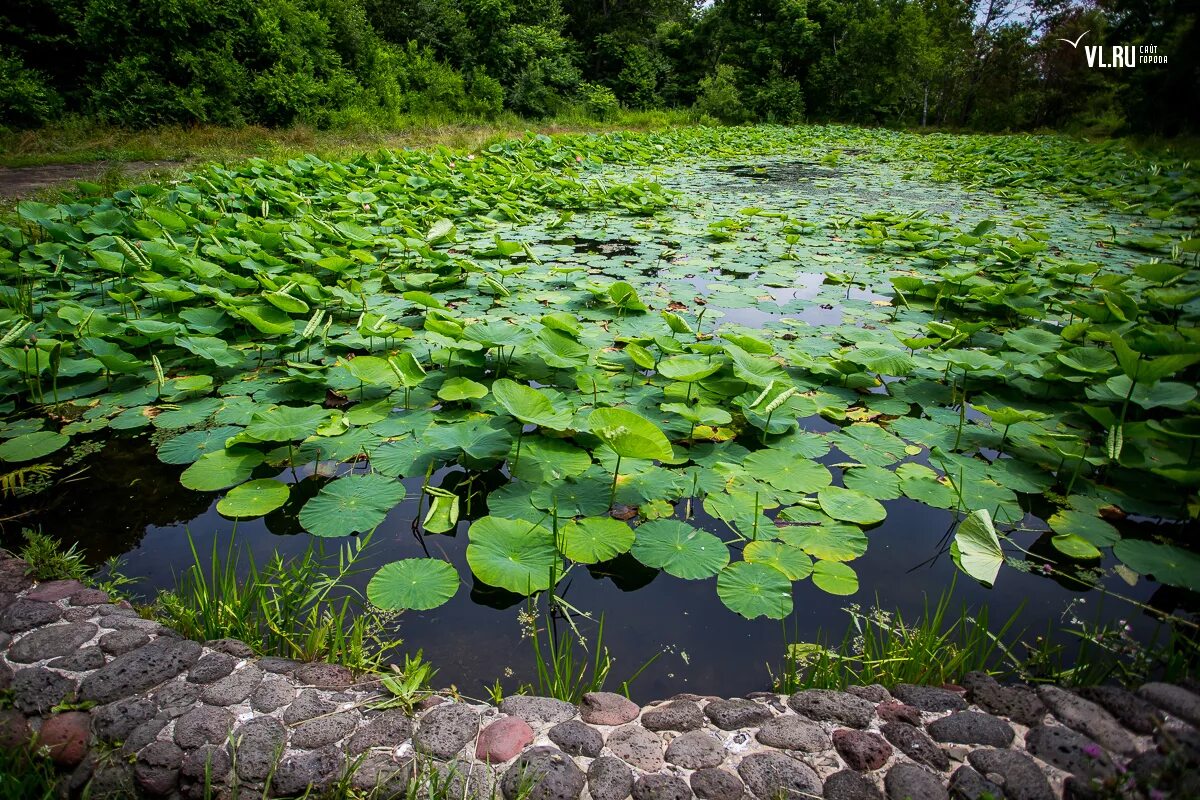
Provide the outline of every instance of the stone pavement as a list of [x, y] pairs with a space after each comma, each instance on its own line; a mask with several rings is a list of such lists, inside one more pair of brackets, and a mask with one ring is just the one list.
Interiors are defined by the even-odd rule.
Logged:
[[0, 712], [0, 748], [36, 740], [63, 770], [62, 793], [73, 796], [202, 798], [249, 797], [289, 797], [330, 786], [349, 773], [353, 786], [401, 796], [417, 764], [441, 773], [452, 797], [539, 800], [793, 800], [824, 797], [830, 800], [982, 800], [1086, 800], [1123, 797], [1200, 798], [1200, 698], [1193, 685], [1147, 684], [1134, 693], [1114, 686], [1080, 690], [1004, 685], [981, 673], [970, 674], [961, 687], [873, 686], [732, 698], [683, 695], [642, 707], [613, 693], [589, 693], [579, 706], [548, 698], [513, 695], [496, 707], [440, 697], [427, 698], [415, 713], [376, 708], [385, 694], [336, 665], [254, 657], [244, 644], [231, 640], [196, 643], [73, 580], [32, 585], [17, 559], [0, 560], [0, 688], [8, 691], [12, 707]]

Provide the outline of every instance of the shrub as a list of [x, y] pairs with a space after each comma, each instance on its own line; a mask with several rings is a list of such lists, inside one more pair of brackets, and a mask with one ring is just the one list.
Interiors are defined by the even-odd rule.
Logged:
[[758, 88], [754, 102], [755, 115], [758, 119], [773, 123], [788, 124], [803, 122], [805, 108], [803, 88], [799, 82], [779, 76], [772, 76], [765, 84]]
[[718, 65], [714, 73], [700, 80], [698, 94], [694, 108], [699, 114], [709, 116], [727, 124], [738, 124], [746, 121], [749, 117], [747, 110], [743, 104], [736, 80], [736, 70], [730, 65]]
[[47, 84], [39, 73], [26, 67], [18, 57], [0, 51], [0, 124], [26, 126], [46, 123], [58, 116], [63, 109], [62, 98]]
[[600, 120], [612, 119], [620, 111], [620, 106], [615, 94], [610, 88], [596, 84], [586, 82], [579, 85], [578, 96], [590, 117]]

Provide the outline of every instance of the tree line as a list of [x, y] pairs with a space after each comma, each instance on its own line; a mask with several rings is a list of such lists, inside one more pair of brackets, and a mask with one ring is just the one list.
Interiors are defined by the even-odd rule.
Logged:
[[[687, 109], [725, 123], [823, 121], [911, 127], [930, 126], [990, 131], [1060, 128], [1175, 134], [1200, 128], [1200, 31], [1195, 0], [6, 0], [0, 15], [0, 124], [16, 129], [53, 123], [67, 116], [135, 128], [171, 124], [389, 124], [408, 118], [485, 119], [508, 113], [536, 119], [572, 114], [604, 119], [624, 109]], [[1169, 62], [1125, 68], [1089, 67], [1086, 46], [1156, 45]]]

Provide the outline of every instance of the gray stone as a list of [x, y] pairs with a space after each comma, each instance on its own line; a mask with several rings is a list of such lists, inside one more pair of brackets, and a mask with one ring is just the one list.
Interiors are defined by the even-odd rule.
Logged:
[[923, 711], [936, 712], [965, 710], [968, 704], [959, 693], [937, 687], [906, 684], [900, 684], [893, 688], [892, 693], [896, 698]]
[[232, 673], [238, 662], [233, 656], [219, 652], [212, 652], [205, 655], [188, 671], [187, 679], [190, 683], [209, 684], [226, 677]]
[[885, 722], [890, 722], [894, 721], [903, 722], [916, 726], [922, 726], [922, 714], [918, 709], [897, 701], [882, 703], [876, 706], [876, 715]]
[[[69, 623], [76, 623], [90, 621], [94, 614], [93, 610], [88, 608], [70, 607], [63, 610], [62, 621]], [[12, 636], [9, 634], [3, 634], [6, 636]]]
[[1025, 686], [1003, 686], [994, 677], [983, 672], [970, 672], [962, 680], [971, 701], [988, 712], [1006, 717], [1025, 726], [1032, 726], [1042, 723], [1047, 710], [1035, 691]]
[[738, 773], [752, 794], [762, 800], [800, 800], [812, 795], [820, 796], [822, 792], [822, 782], [815, 772], [805, 764], [782, 753], [766, 752], [744, 757], [738, 767]]
[[6, 661], [0, 660], [0, 691], [10, 689], [14, 676], [14, 672]]
[[317, 749], [333, 743], [349, 735], [356, 727], [360, 719], [358, 711], [345, 711], [332, 715], [319, 717], [302, 723], [293, 730], [290, 739], [290, 746], [303, 749]]
[[75, 679], [63, 676], [46, 668], [37, 667], [24, 669], [16, 673], [11, 684], [12, 702], [15, 707], [27, 715], [46, 715], [51, 709], [75, 693], [78, 685]]
[[498, 800], [494, 789], [492, 771], [482, 763], [460, 762], [437, 763], [435, 769], [446, 787], [447, 797], [456, 800]]
[[880, 735], [870, 732], [843, 728], [833, 732], [832, 741], [838, 753], [851, 769], [859, 771], [874, 771], [883, 767], [892, 754], [892, 747]]
[[576, 707], [570, 703], [553, 698], [521, 695], [506, 697], [499, 706], [501, 713], [522, 718], [533, 727], [549, 724], [555, 724], [572, 719], [577, 713]]
[[205, 646], [212, 650], [241, 659], [252, 658], [254, 654], [253, 649], [248, 645], [240, 640], [232, 638], [224, 638], [220, 639], [205, 641]]
[[138, 697], [121, 700], [92, 709], [92, 731], [99, 740], [107, 742], [124, 741], [135, 728], [153, 718], [157, 712], [157, 707], [153, 701], [143, 697]]
[[1200, 696], [1180, 687], [1168, 683], [1152, 682], [1144, 685], [1138, 691], [1139, 695], [1165, 711], [1196, 726], [1200, 726]]
[[91, 623], [76, 623], [72, 624], [55, 625], [35, 630], [27, 634], [10, 647], [7, 657], [10, 662], [27, 663], [63, 656], [76, 652], [80, 647], [93, 638], [98, 631], [98, 627]]
[[272, 781], [273, 795], [288, 797], [308, 794], [318, 797], [341, 773], [344, 761], [340, 752], [334, 746], [318, 750], [290, 752], [280, 760]]
[[798, 713], [815, 720], [834, 721], [857, 728], [866, 728], [873, 718], [875, 706], [869, 701], [846, 693], [829, 690], [814, 689], [795, 693], [788, 700], [789, 706]]
[[885, 687], [880, 684], [873, 684], [865, 686], [857, 686], [853, 685], [846, 688], [846, 692], [874, 703], [880, 703], [889, 702], [893, 700], [892, 696]]
[[232, 744], [236, 751], [235, 768], [239, 779], [250, 781], [260, 781], [266, 779], [276, 764], [283, 749], [286, 738], [286, 729], [278, 719], [263, 716], [251, 719], [235, 730]]
[[175, 789], [184, 754], [180, 748], [170, 742], [158, 741], [149, 744], [138, 753], [134, 768], [134, 776], [137, 783], [146, 793], [157, 796], [167, 795]]
[[568, 720], [552, 727], [548, 732], [548, 736], [552, 742], [569, 755], [594, 758], [600, 754], [604, 744], [603, 738], [599, 731], [579, 720]]
[[704, 712], [708, 718], [721, 729], [729, 731], [743, 728], [754, 727], [773, 717], [773, 712], [767, 706], [753, 701], [740, 698], [714, 700], [705, 707]]
[[[623, 800], [631, 795], [633, 783], [633, 774], [631, 768], [621, 760], [612, 756], [601, 756], [593, 761], [587, 770], [587, 783], [592, 800]], [[738, 800], [737, 797], [729, 800]]]
[[17, 593], [23, 591], [33, 585], [33, 580], [26, 575], [27, 564], [23, 560], [15, 558], [2, 558], [0, 562], [0, 591], [7, 593]]
[[181, 776], [201, 784], [210, 777], [213, 786], [221, 786], [226, 783], [232, 766], [231, 760], [227, 750], [223, 747], [212, 744], [204, 744], [193, 750], [186, 752], [180, 771]]
[[353, 673], [347, 668], [340, 665], [326, 663], [314, 662], [302, 664], [296, 667], [294, 674], [298, 683], [325, 689], [344, 689], [354, 684]]
[[351, 738], [347, 746], [348, 752], [355, 756], [372, 748], [383, 747], [396, 748], [411, 736], [413, 729], [412, 719], [402, 709], [391, 709], [366, 718], [366, 722]]
[[261, 669], [265, 672], [290, 675], [294, 673], [296, 668], [300, 666], [300, 662], [290, 659], [270, 656], [258, 659], [255, 663]]
[[885, 779], [885, 788], [888, 800], [948, 800], [948, 795], [939, 778], [924, 768], [913, 764], [901, 763], [894, 766], [889, 770]]
[[673, 775], [653, 774], [641, 776], [634, 784], [632, 794], [634, 800], [691, 800], [692, 794], [687, 782]]
[[30, 741], [32, 733], [25, 715], [14, 709], [0, 709], [0, 750], [13, 751], [25, 745]]
[[65, 579], [47, 581], [40, 583], [25, 593], [26, 599], [49, 603], [54, 603], [67, 598], [76, 592], [86, 588], [83, 583], [77, 580]]
[[685, 732], [699, 729], [705, 725], [705, 716], [698, 705], [694, 702], [683, 700], [677, 700], [643, 711], [641, 718], [641, 725], [651, 731], [672, 731]]
[[85, 588], [70, 595], [68, 601], [71, 606], [82, 607], [99, 605], [109, 603], [109, 596], [102, 590], [91, 588]]
[[197, 642], [186, 640], [159, 639], [135, 651], [117, 657], [106, 665], [83, 679], [81, 686], [81, 699], [105, 703], [149, 689], [185, 671], [193, 665], [201, 653], [201, 647]]
[[19, 599], [0, 612], [0, 631], [14, 634], [44, 626], [57, 621], [62, 618], [63, 612], [59, 607], [50, 603], [34, 601], [26, 599]]
[[666, 761], [686, 769], [699, 769], [719, 766], [726, 756], [722, 741], [711, 733], [702, 730], [685, 733], [670, 742], [666, 752]]
[[367, 755], [351, 776], [351, 786], [369, 797], [388, 798], [402, 798], [413, 773], [412, 759], [397, 760], [389, 753], [380, 752]]
[[1048, 685], [1039, 688], [1038, 695], [1057, 719], [1067, 726], [1089, 737], [1106, 749], [1128, 755], [1136, 753], [1136, 746], [1132, 737], [1111, 714], [1098, 704], [1056, 686]]
[[185, 713], [176, 720], [174, 730], [174, 740], [182, 749], [191, 750], [206, 744], [220, 745], [225, 743], [236, 721], [235, 716], [225, 708], [202, 705]]
[[170, 718], [177, 717], [191, 708], [199, 697], [199, 688], [180, 679], [175, 679], [165, 684], [153, 694], [153, 699], [159, 707], [160, 712]]
[[660, 769], [663, 764], [663, 742], [655, 733], [646, 730], [638, 725], [634, 724], [622, 727], [614, 731], [609, 735], [606, 743], [612, 754], [634, 767], [643, 771], [650, 772]]
[[[541, 746], [531, 748], [517, 758], [505, 773], [500, 784], [505, 800], [576, 800], [580, 795], [586, 783], [585, 775], [570, 757], [553, 747]], [[532, 784], [533, 790], [523, 793]]]
[[296, 692], [292, 683], [285, 678], [272, 674], [266, 674], [264, 679], [251, 695], [250, 700], [252, 709], [261, 713], [268, 713], [291, 703], [296, 699]]
[[987, 779], [969, 766], [961, 766], [951, 776], [948, 789], [952, 800], [1002, 800], [1006, 797], [1003, 788]]
[[986, 745], [994, 747], [1006, 747], [1012, 743], [1015, 735], [1011, 726], [1007, 722], [985, 713], [968, 711], [949, 714], [945, 717], [930, 722], [926, 727], [931, 737], [939, 742]]
[[171, 629], [153, 620], [141, 618], [135, 612], [132, 616], [116, 615], [105, 617], [101, 622], [102, 627], [127, 631], [133, 630], [148, 634], [178, 638], [178, 634]]
[[227, 706], [236, 704], [245, 701], [260, 684], [264, 675], [263, 671], [253, 663], [245, 663], [241, 668], [205, 687], [201, 695], [201, 700], [209, 705]]
[[290, 726], [321, 715], [331, 713], [336, 709], [336, 705], [316, 689], [304, 689], [283, 713], [283, 721]]
[[[96, 606], [94, 610], [97, 615], [103, 617], [125, 617], [138, 618], [137, 611], [129, 604], [122, 601], [121, 603], [115, 603], [103, 604]], [[107, 627], [110, 620], [105, 620], [104, 623]]]
[[120, 752], [125, 756], [134, 756], [139, 751], [156, 740], [161, 732], [167, 727], [168, 720], [157, 716], [135, 727], [123, 742]]
[[714, 768], [696, 770], [690, 777], [690, 785], [694, 795], [702, 800], [741, 800], [745, 792], [745, 787], [740, 778], [727, 770]]
[[945, 752], [939, 747], [920, 729], [903, 722], [891, 722], [881, 726], [881, 731], [890, 743], [914, 761], [940, 771], [944, 771], [949, 768], [949, 759]]
[[448, 703], [436, 707], [426, 713], [418, 723], [416, 732], [413, 737], [413, 743], [416, 751], [442, 759], [448, 759], [456, 754], [468, 743], [475, 739], [479, 728], [479, 713], [463, 703]]
[[581, 718], [584, 722], [591, 724], [610, 726], [622, 725], [637, 719], [641, 708], [622, 695], [608, 692], [591, 692], [584, 694], [579, 710]]
[[61, 670], [79, 672], [87, 672], [103, 667], [107, 660], [98, 647], [90, 646], [81, 649], [69, 655], [54, 659], [47, 664], [48, 667]]
[[1018, 750], [975, 749], [968, 756], [969, 764], [989, 779], [1001, 785], [1008, 800], [1054, 800], [1055, 796], [1045, 775], [1033, 759]]
[[821, 726], [801, 716], [788, 714], [766, 721], [756, 734], [757, 741], [765, 745], [782, 749], [810, 752], [816, 752], [828, 749], [832, 746], [829, 736]]
[[134, 630], [127, 630], [123, 631], [117, 630], [103, 635], [98, 642], [99, 647], [106, 653], [117, 656], [133, 651], [149, 643], [151, 639], [146, 633]]
[[824, 783], [824, 800], [883, 800], [882, 794], [875, 783], [860, 773], [852, 770], [842, 770], [827, 777]]
[[1025, 738], [1027, 750], [1034, 756], [1067, 772], [1087, 778], [1108, 778], [1115, 774], [1115, 767], [1109, 755], [1094, 741], [1068, 728], [1057, 726], [1042, 725], [1031, 729]]
[[1163, 717], [1162, 713], [1153, 704], [1129, 691], [1118, 686], [1092, 686], [1077, 690], [1081, 696], [1104, 707], [1125, 727], [1139, 734], [1150, 734], [1156, 730]]

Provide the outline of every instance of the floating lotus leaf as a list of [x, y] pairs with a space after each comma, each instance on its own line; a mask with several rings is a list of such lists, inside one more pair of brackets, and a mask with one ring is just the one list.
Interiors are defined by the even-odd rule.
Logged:
[[180, 484], [196, 491], [215, 491], [231, 487], [248, 479], [256, 467], [264, 461], [264, 455], [256, 450], [238, 447], [206, 453], [189, 466], [180, 476]]
[[848, 489], [877, 500], [889, 500], [898, 498], [902, 495], [900, 479], [894, 472], [886, 468], [872, 465], [866, 465], [857, 467], [844, 469], [843, 482]]
[[593, 411], [588, 418], [588, 426], [592, 432], [614, 451], [624, 458], [647, 459], [671, 461], [674, 456], [670, 442], [657, 426], [634, 412], [618, 408], [601, 408]]
[[492, 394], [496, 401], [511, 415], [522, 422], [554, 430], [562, 430], [570, 424], [571, 418], [569, 412], [561, 412], [555, 409], [546, 394], [529, 386], [507, 379], [498, 379], [492, 383]]
[[819, 504], [824, 512], [832, 518], [864, 525], [871, 525], [882, 521], [886, 516], [886, 510], [879, 502], [857, 491], [834, 486], [829, 486], [819, 490], [817, 494]]
[[217, 504], [217, 511], [228, 517], [248, 518], [262, 516], [283, 506], [288, 501], [290, 486], [275, 479], [261, 479], [240, 484], [231, 489]]
[[764, 616], [771, 619], [784, 619], [791, 613], [793, 605], [791, 580], [783, 572], [767, 564], [743, 561], [730, 564], [721, 570], [717, 578], [717, 594], [727, 608], [749, 619]]
[[561, 530], [563, 553], [571, 560], [580, 563], [594, 563], [607, 561], [623, 553], [628, 552], [634, 541], [635, 533], [626, 523], [607, 517], [589, 517], [568, 522]]
[[831, 484], [832, 477], [828, 469], [819, 463], [792, 453], [780, 448], [767, 448], [751, 454], [741, 463], [750, 475], [777, 488], [804, 494], [815, 492]]
[[164, 463], [180, 465], [193, 463], [206, 453], [223, 450], [227, 439], [241, 432], [241, 427], [223, 426], [204, 430], [189, 431], [165, 441], [157, 449], [158, 459]]
[[697, 355], [680, 355], [661, 360], [658, 364], [657, 370], [662, 376], [672, 380], [687, 382], [694, 382], [702, 380], [715, 373], [722, 367], [724, 362], [719, 359], [712, 359]]
[[701, 579], [713, 576], [729, 562], [728, 548], [716, 537], [678, 520], [663, 519], [645, 523], [637, 529], [632, 551], [635, 558], [647, 566], [663, 570], [676, 577], [687, 579]]
[[1112, 525], [1094, 515], [1069, 509], [1057, 512], [1049, 518], [1048, 522], [1052, 530], [1059, 535], [1076, 535], [1096, 547], [1110, 547], [1120, 540], [1120, 533]]
[[303, 407], [283, 406], [274, 406], [255, 413], [245, 432], [252, 440], [286, 442], [302, 439], [315, 434], [317, 430], [332, 414], [326, 409], [316, 405]]
[[551, 588], [551, 574], [560, 568], [552, 532], [539, 525], [522, 520], [514, 520], [491, 516], [486, 516], [474, 521], [468, 532], [470, 542], [466, 551], [467, 560], [474, 574], [483, 582], [519, 594], [526, 595]]
[[426, 432], [423, 438], [426, 444], [440, 450], [458, 454], [458, 458], [464, 466], [474, 469], [486, 469], [496, 465], [506, 457], [512, 443], [512, 436], [502, 425], [499, 419], [485, 417], [476, 417], [459, 422], [435, 425]]
[[64, 447], [70, 440], [69, 436], [58, 432], [50, 431], [38, 431], [14, 437], [0, 444], [0, 460], [12, 462], [19, 462], [28, 461], [44, 457]]
[[398, 481], [379, 474], [346, 475], [331, 482], [321, 489], [319, 493], [305, 504], [300, 513], [300, 522], [304, 529], [315, 535], [323, 537], [339, 537], [372, 530], [379, 525], [390, 511], [405, 498], [404, 485]]
[[1121, 562], [1139, 574], [1152, 577], [1157, 581], [1192, 591], [1200, 591], [1200, 555], [1176, 546], [1135, 539], [1123, 539], [1114, 545], [1113, 552]]
[[1102, 553], [1096, 546], [1086, 539], [1076, 534], [1060, 534], [1052, 537], [1051, 542], [1052, 546], [1067, 557], [1079, 560], [1088, 560], [1101, 558]]
[[374, 605], [387, 610], [429, 610], [441, 606], [454, 596], [459, 586], [459, 576], [452, 565], [442, 560], [429, 558], [414, 558], [395, 561], [381, 567], [367, 584], [367, 598]]
[[779, 538], [785, 543], [799, 548], [812, 557], [829, 561], [849, 561], [859, 557], [865, 553], [868, 543], [866, 535], [856, 526], [833, 522], [815, 525], [786, 526], [779, 531]]
[[844, 563], [827, 561], [819, 561], [814, 564], [812, 575], [813, 583], [819, 588], [828, 593], [836, 595], [852, 595], [858, 591], [859, 585], [857, 574], [850, 566]]
[[743, 558], [749, 562], [765, 564], [779, 570], [790, 580], [798, 580], [808, 576], [811, 572], [813, 567], [812, 559], [800, 547], [771, 541], [750, 541], [743, 550]]
[[480, 399], [488, 395], [488, 387], [464, 377], [453, 377], [444, 382], [437, 392], [437, 396], [444, 401], [451, 402], [473, 399]]

